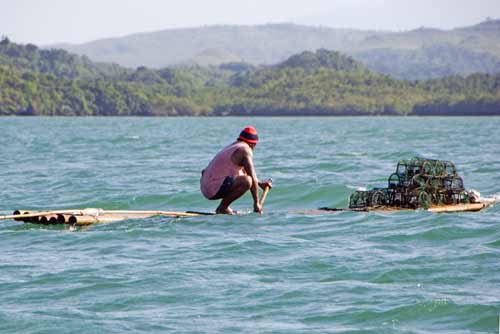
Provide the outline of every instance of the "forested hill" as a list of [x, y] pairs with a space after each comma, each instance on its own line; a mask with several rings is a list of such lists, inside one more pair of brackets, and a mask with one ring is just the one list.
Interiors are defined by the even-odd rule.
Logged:
[[118, 65], [103, 63], [98, 63], [92, 62], [87, 56], [78, 56], [61, 49], [52, 49], [48, 50], [40, 49], [34, 44], [21, 45], [10, 42], [8, 38], [5, 38], [0, 41], [0, 64], [12, 66], [19, 69], [28, 69], [41, 73], [52, 74], [59, 77], [76, 78], [90, 78], [102, 76], [109, 76], [125, 74], [128, 70]]
[[337, 71], [346, 72], [350, 72], [367, 71], [366, 67], [357, 61], [350, 57], [342, 55], [341, 53], [334, 51], [329, 51], [325, 49], [320, 49], [315, 52], [305, 51], [299, 54], [291, 56], [289, 59], [275, 66], [275, 68], [300, 68], [308, 70], [316, 70], [320, 68], [325, 68]]
[[401, 32], [379, 31], [368, 31], [307, 26], [291, 24], [274, 24], [251, 26], [209, 26], [196, 28], [174, 29], [99, 40], [79, 45], [62, 44], [57, 46], [78, 54], [85, 55], [96, 61], [114, 62], [129, 67], [144, 66], [158, 68], [181, 64], [217, 65], [229, 62], [245, 62], [255, 65], [270, 65], [280, 63], [295, 54], [305, 51], [314, 51], [321, 48], [340, 51], [361, 61], [371, 69], [401, 79], [421, 79], [434, 78], [446, 75], [466, 75], [477, 72], [494, 74], [500, 72], [500, 20], [487, 20], [477, 25], [449, 30], [422, 28]]
[[132, 70], [115, 65], [99, 64], [61, 50], [41, 50], [33, 45], [17, 45], [5, 39], [0, 42], [0, 115], [130, 116], [221, 115], [419, 115], [500, 115], [500, 75], [474, 74], [466, 77], [454, 76], [427, 81], [408, 81], [392, 79], [388, 76], [371, 71], [352, 58], [341, 53], [322, 49], [315, 52], [301, 52], [276, 65], [255, 67], [248, 64], [236, 62], [208, 68], [196, 66], [156, 69], [142, 67]]

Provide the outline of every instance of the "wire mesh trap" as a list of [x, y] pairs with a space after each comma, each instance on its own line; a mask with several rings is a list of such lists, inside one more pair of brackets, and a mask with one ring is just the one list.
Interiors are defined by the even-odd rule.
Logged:
[[451, 161], [438, 160], [416, 157], [399, 161], [395, 172], [388, 177], [388, 188], [377, 188], [367, 191], [356, 191], [349, 197], [349, 208], [354, 209], [359, 209], [382, 206], [386, 207], [409, 208], [414, 209], [421, 208], [426, 209], [432, 206], [460, 204], [471, 202], [470, 194], [465, 190], [463, 180], [457, 173], [455, 166]]

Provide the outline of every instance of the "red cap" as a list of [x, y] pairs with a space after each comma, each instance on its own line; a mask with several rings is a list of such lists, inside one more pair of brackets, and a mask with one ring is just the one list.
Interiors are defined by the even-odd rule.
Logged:
[[247, 126], [249, 127], [244, 128], [240, 134], [238, 138], [238, 139], [246, 142], [252, 144], [257, 144], [258, 140], [259, 140], [257, 132], [255, 128], [251, 126]]

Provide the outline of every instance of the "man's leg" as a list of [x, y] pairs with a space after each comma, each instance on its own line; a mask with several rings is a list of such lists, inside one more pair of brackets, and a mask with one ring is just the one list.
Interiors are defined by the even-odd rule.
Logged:
[[233, 212], [228, 206], [233, 202], [239, 198], [251, 188], [252, 184], [252, 177], [245, 175], [234, 177], [234, 181], [228, 193], [222, 200], [220, 204], [216, 209], [216, 213], [221, 214], [232, 214]]

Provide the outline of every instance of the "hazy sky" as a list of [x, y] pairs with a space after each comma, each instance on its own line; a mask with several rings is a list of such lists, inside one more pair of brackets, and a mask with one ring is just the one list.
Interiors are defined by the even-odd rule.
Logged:
[[487, 17], [500, 18], [500, 0], [80, 0], [0, 0], [0, 36], [6, 36], [14, 41], [23, 43], [48, 44], [59, 42], [79, 43], [101, 38], [121, 36], [133, 33], [159, 30], [177, 27], [188, 27], [217, 24], [259, 24], [279, 22], [290, 22], [313, 25], [324, 25], [334, 27], [387, 30], [408, 30], [422, 26], [448, 29], [478, 23]]

